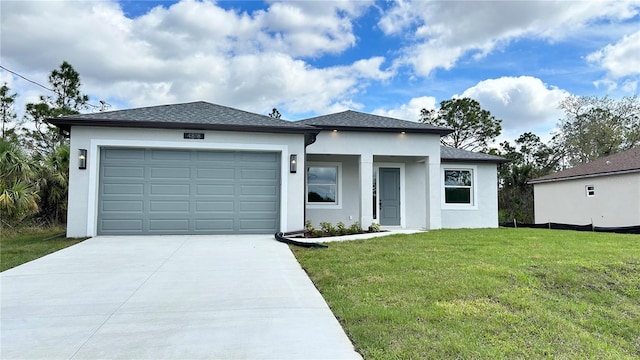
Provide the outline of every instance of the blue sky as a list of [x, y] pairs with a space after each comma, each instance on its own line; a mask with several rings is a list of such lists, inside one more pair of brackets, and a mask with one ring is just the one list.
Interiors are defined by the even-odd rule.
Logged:
[[[277, 106], [284, 118], [293, 120], [350, 109], [416, 121], [422, 108], [436, 108], [441, 100], [470, 96], [503, 121], [503, 139], [512, 139], [529, 130], [547, 140], [562, 115], [557, 104], [569, 95], [610, 96], [616, 98], [637, 94], [640, 77], [640, 1], [283, 1], [102, 1], [1, 1], [1, 65], [45, 85], [48, 73], [66, 59], [80, 73], [84, 90], [95, 104], [104, 99], [115, 109], [202, 100], [265, 114]], [[19, 94], [17, 110], [47, 91], [0, 69], [0, 78]]]

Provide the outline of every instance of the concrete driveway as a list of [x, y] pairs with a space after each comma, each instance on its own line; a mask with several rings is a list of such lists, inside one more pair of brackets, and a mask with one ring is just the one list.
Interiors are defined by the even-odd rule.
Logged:
[[0, 274], [1, 288], [1, 359], [343, 359], [361, 359], [321, 296], [285, 244], [278, 243], [270, 236], [143, 236], [97, 237]]

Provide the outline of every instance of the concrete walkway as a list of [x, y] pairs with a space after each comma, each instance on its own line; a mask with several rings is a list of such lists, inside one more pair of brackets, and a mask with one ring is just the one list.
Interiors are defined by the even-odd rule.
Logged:
[[361, 359], [319, 293], [303, 271], [286, 245], [276, 242], [271, 235], [257, 236], [145, 236], [97, 237], [0, 274], [1, 298], [0, 359], [341, 359]]

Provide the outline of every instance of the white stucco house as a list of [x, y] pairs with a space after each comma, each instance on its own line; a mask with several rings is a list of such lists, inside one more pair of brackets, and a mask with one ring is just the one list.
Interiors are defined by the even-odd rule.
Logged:
[[640, 225], [640, 146], [629, 150], [562, 171], [529, 181], [534, 187], [534, 214], [536, 223], [544, 223], [551, 222], [578, 225], [590, 224], [600, 227], [623, 227]]
[[71, 151], [67, 235], [71, 237], [128, 234], [210, 234], [290, 232], [302, 229], [307, 219], [316, 225], [322, 221], [352, 223], [358, 220], [364, 228], [374, 222], [386, 227], [421, 229], [498, 227], [497, 190], [497, 165], [507, 160], [499, 157], [440, 146], [440, 137], [450, 133], [449, 129], [386, 117], [350, 111], [298, 121], [286, 121], [205, 102], [194, 102], [52, 118], [48, 121], [70, 135]]

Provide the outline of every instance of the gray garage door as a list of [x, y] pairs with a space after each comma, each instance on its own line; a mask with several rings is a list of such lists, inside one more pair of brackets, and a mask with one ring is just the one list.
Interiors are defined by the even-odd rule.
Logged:
[[122, 148], [102, 148], [101, 153], [99, 192], [98, 234], [220, 234], [243, 233], [275, 233], [279, 224], [280, 155], [276, 153], [138, 149]]

